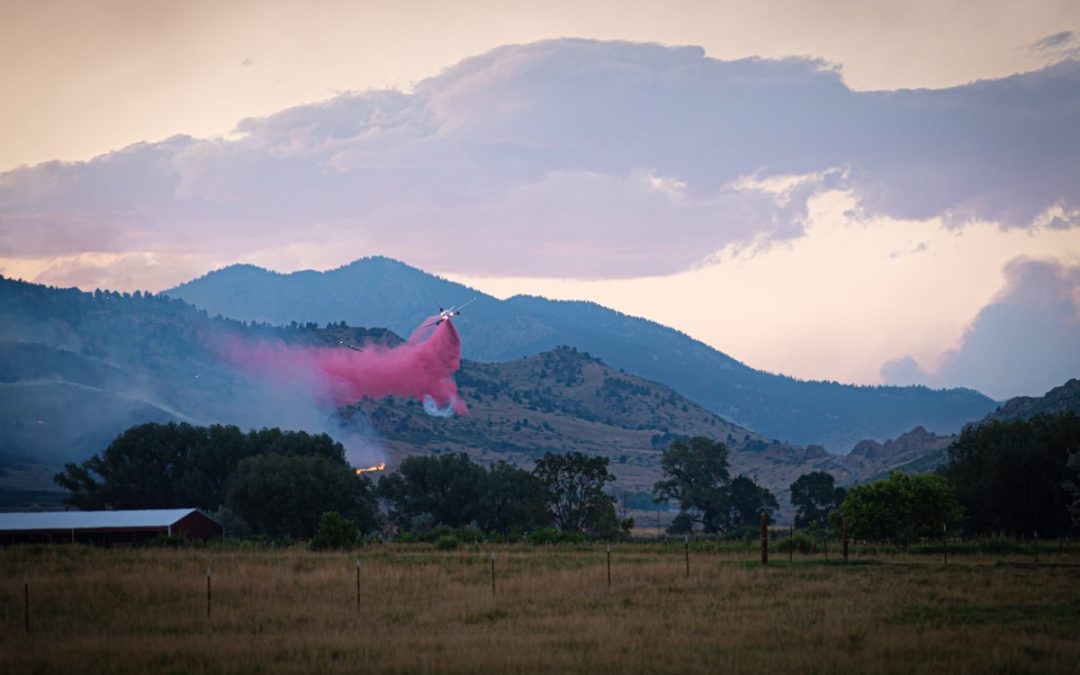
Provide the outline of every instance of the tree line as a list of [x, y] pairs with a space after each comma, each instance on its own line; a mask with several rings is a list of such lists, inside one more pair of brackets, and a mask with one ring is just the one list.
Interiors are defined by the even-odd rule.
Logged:
[[53, 479], [68, 491], [67, 505], [85, 510], [197, 507], [221, 521], [230, 534], [295, 540], [312, 538], [323, 529], [332, 542], [378, 531], [422, 538], [435, 528], [462, 528], [512, 537], [543, 530], [611, 538], [632, 527], [632, 521], [617, 518], [613, 499], [604, 489], [613, 479], [606, 457], [591, 457], [578, 453], [544, 455], [530, 472], [500, 461], [488, 468], [477, 464], [464, 454], [407, 457], [394, 472], [380, 477], [377, 483], [358, 473], [346, 462], [344, 447], [328, 436], [268, 429], [244, 432], [233, 426], [148, 423], [127, 429], [101, 453], [81, 463], [69, 463]]
[[796, 526], [846, 527], [855, 538], [904, 544], [957, 531], [976, 536], [995, 535], [1027, 538], [1068, 536], [1080, 529], [1080, 418], [1072, 410], [1058, 413], [1037, 415], [1028, 420], [994, 421], [966, 427], [947, 451], [947, 461], [934, 473], [912, 475], [895, 472], [883, 480], [857, 485], [846, 491], [834, 487], [832, 476], [822, 471], [802, 476], [792, 485], [791, 501], [796, 508]]
[[[415, 538], [456, 530], [512, 539], [534, 532], [555, 540], [560, 536], [615, 537], [630, 530], [634, 522], [617, 517], [615, 499], [605, 490], [613, 480], [608, 458], [547, 452], [530, 471], [502, 462], [482, 467], [463, 453], [407, 457], [397, 469], [374, 482], [350, 468], [342, 445], [328, 436], [268, 429], [244, 432], [233, 426], [150, 423], [129, 428], [100, 453], [79, 464], [69, 463], [54, 480], [70, 492], [66, 503], [80, 509], [128, 509], [198, 507], [223, 522], [230, 533], [296, 540], [321, 536], [327, 542], [355, 541], [357, 534], [377, 532]], [[894, 473], [882, 480], [842, 489], [826, 471], [803, 474], [790, 487], [796, 527], [822, 529], [845, 527], [858, 539], [907, 543], [959, 530], [973, 535], [1065, 536], [1080, 528], [1080, 417], [1066, 412], [1019, 421], [994, 421], [966, 428], [949, 448], [947, 462], [933, 474]], [[662, 478], [652, 488], [656, 503], [673, 503], [679, 510], [668, 531], [676, 535], [696, 531], [718, 535], [742, 532], [757, 525], [762, 512], [770, 514], [779, 509], [776, 496], [747, 476], [731, 476], [727, 446], [706, 436], [673, 440], [661, 457]]]

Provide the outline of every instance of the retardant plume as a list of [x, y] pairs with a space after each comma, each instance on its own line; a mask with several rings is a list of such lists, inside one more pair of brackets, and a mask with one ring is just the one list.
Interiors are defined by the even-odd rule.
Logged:
[[220, 350], [229, 361], [253, 373], [288, 387], [307, 387], [319, 399], [337, 406], [349, 405], [365, 398], [379, 398], [394, 395], [412, 398], [423, 403], [424, 410], [439, 416], [467, 413], [467, 408], [458, 397], [457, 386], [452, 376], [460, 367], [460, 338], [450, 320], [431, 326], [434, 317], [423, 323], [404, 344], [392, 347], [369, 345], [360, 351], [339, 347], [335, 348], [293, 345], [268, 341], [249, 342], [238, 339], [227, 340]]

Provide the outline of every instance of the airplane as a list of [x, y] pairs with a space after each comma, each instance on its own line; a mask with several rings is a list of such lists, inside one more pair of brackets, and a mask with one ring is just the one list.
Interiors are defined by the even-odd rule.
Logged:
[[439, 315], [435, 320], [423, 326], [424, 327], [437, 326], [442, 323], [450, 320], [454, 317], [460, 314], [463, 309], [477, 300], [477, 298], [473, 298], [459, 307], [456, 306], [452, 306], [447, 309], [443, 309], [440, 305], [439, 310]]

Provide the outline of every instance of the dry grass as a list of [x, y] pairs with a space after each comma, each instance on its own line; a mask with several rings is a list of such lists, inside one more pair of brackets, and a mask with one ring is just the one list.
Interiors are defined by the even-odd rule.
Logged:
[[[487, 550], [439, 552], [421, 545], [372, 547], [362, 551], [362, 608], [355, 607], [355, 555], [283, 551], [92, 549], [80, 547], [15, 547], [0, 551], [0, 673], [88, 672], [92, 673], [527, 672], [630, 673], [800, 672], [895, 673], [1075, 672], [1080, 659], [1080, 555], [1044, 556], [1037, 567], [1030, 558], [954, 557], [943, 571], [940, 558], [894, 556], [842, 565], [798, 556], [793, 566], [782, 557], [764, 569], [746, 552], [693, 553], [690, 579], [685, 578], [681, 545], [626, 545], [614, 548], [613, 588], [607, 589], [603, 547], [497, 548], [497, 592], [492, 596]], [[23, 572], [31, 581], [31, 633], [23, 631]], [[213, 616], [206, 618], [205, 568], [213, 565]]]

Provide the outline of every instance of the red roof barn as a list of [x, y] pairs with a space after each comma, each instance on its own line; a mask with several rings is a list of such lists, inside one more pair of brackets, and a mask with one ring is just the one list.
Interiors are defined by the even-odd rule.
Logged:
[[99, 543], [103, 544], [134, 543], [157, 536], [165, 535], [201, 539], [222, 538], [223, 527], [197, 509], [179, 509], [94, 511], [69, 511], [22, 513], [0, 513], [0, 543], [41, 542]]

